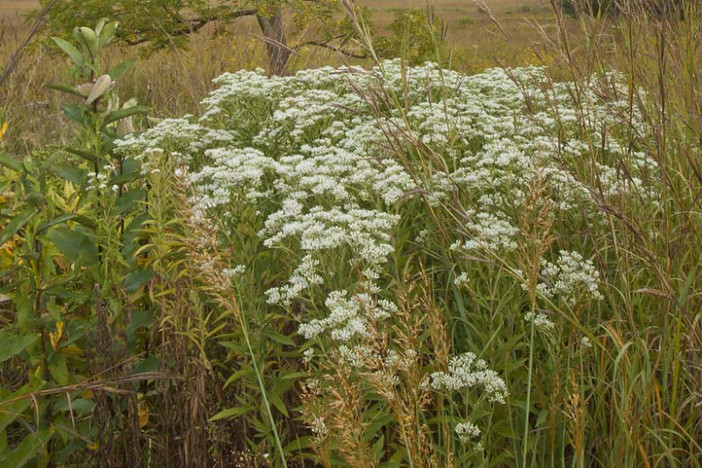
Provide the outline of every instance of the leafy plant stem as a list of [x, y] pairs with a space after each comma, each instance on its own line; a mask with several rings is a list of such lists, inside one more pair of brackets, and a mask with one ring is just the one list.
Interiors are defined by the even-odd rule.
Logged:
[[[527, 464], [528, 441], [529, 429], [529, 413], [532, 376], [533, 367], [534, 331], [535, 327], [533, 319], [530, 323], [529, 357], [528, 366], [527, 388], [525, 406], [524, 431], [523, 437], [522, 458], [522, 467], [526, 468]], [[534, 302], [532, 302], [531, 310], [534, 312], [535, 306]]]
[[280, 456], [283, 467], [287, 468], [287, 464], [282, 446], [269, 403], [261, 374], [257, 362], [255, 355], [252, 348], [246, 323], [243, 310], [240, 310], [238, 314], [240, 325], [241, 326], [249, 354], [251, 358], [258, 383], [272, 430], [276, 446]]

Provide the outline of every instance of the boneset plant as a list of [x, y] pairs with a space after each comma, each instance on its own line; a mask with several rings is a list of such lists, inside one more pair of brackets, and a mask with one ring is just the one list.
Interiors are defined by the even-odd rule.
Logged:
[[[306, 70], [288, 78], [266, 77], [261, 70], [226, 74], [215, 80], [220, 87], [204, 100], [202, 116], [166, 120], [143, 134], [119, 141], [120, 152], [148, 163], [154, 154], [169, 154], [180, 166], [178, 173], [193, 185], [193, 215], [217, 225], [220, 246], [228, 248], [228, 274], [250, 321], [248, 330], [255, 339], [266, 388], [276, 388], [276, 414], [287, 456], [310, 457], [304, 448], [311, 447], [316, 461], [324, 465], [370, 466], [385, 462], [422, 466], [532, 462], [542, 458], [532, 433], [548, 429], [559, 435], [553, 456], [583, 460], [587, 453], [582, 405], [588, 395], [576, 372], [586, 372], [600, 317], [612, 311], [602, 292], [606, 264], [584, 231], [607, 235], [606, 217], [597, 207], [629, 197], [645, 210], [658, 204], [657, 164], [646, 149], [646, 127], [637, 108], [629, 116], [643, 131], [630, 141], [617, 111], [627, 104], [625, 88], [616, 73], [607, 77], [615, 92], [606, 98], [578, 82], [552, 82], [541, 68], [495, 69], [469, 77], [429, 64], [410, 68], [398, 60], [379, 63], [373, 70], [353, 68]], [[247, 364], [234, 362], [226, 399], [238, 402], [217, 416], [264, 429], [263, 413], [254, 413], [246, 395], [260, 391]], [[608, 129], [607, 134], [583, 133], [578, 118], [593, 119]], [[290, 405], [297, 405], [309, 435], [295, 438], [302, 429], [292, 421]], [[633, 162], [624, 174], [617, 169], [621, 159]], [[234, 351], [230, 335], [224, 333], [221, 344]], [[584, 93], [581, 101], [573, 102], [572, 86]], [[602, 149], [595, 158], [588, 156], [591, 145]], [[301, 391], [287, 383], [300, 379]]]

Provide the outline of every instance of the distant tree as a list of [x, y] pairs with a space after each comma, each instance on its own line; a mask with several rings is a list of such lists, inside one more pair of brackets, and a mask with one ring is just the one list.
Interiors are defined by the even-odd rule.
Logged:
[[[160, 47], [171, 44], [184, 45], [190, 34], [215, 21], [228, 23], [243, 17], [255, 17], [260, 28], [262, 39], [266, 44], [269, 73], [279, 75], [285, 74], [290, 57], [296, 50], [306, 46], [324, 47], [350, 55], [358, 55], [345, 48], [355, 32], [345, 15], [338, 15], [338, 0], [109, 0], [60, 0], [51, 10], [48, 19], [48, 30], [51, 35], [69, 34], [77, 26], [94, 23], [99, 18], [105, 17], [121, 22], [118, 39], [130, 45], [148, 43], [153, 47]], [[44, 6], [51, 0], [40, 0]], [[315, 35], [312, 39], [308, 37], [310, 31]]]

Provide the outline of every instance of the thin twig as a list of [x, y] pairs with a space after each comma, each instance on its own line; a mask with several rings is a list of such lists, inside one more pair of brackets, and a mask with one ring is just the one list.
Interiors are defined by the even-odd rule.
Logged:
[[23, 53], [26, 47], [32, 39], [39, 31], [45, 22], [47, 14], [59, 0], [51, 0], [38, 15], [29, 34], [25, 40], [15, 51], [11, 57], [9, 62], [3, 73], [0, 77], [0, 85], [2, 85], [16, 68]]

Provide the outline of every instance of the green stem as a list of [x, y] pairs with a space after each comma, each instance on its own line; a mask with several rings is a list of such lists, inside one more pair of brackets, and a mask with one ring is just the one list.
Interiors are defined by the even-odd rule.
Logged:
[[243, 310], [240, 310], [238, 316], [244, 335], [249, 354], [252, 360], [258, 383], [266, 409], [267, 413], [272, 429], [275, 441], [276, 447], [279, 453], [283, 467], [287, 468], [287, 464], [282, 446], [271, 410], [263, 382], [262, 377], [257, 364], [256, 358], [251, 345], [249, 338], [248, 330], [245, 322]]
[[[533, 359], [534, 323], [532, 319], [531, 323], [529, 349], [529, 355], [527, 393], [525, 407], [524, 430], [523, 439], [522, 458], [523, 456], [522, 467], [526, 468], [527, 464], [528, 441], [529, 429], [530, 399], [533, 364]], [[532, 303], [532, 313], [534, 309], [534, 305]]]

